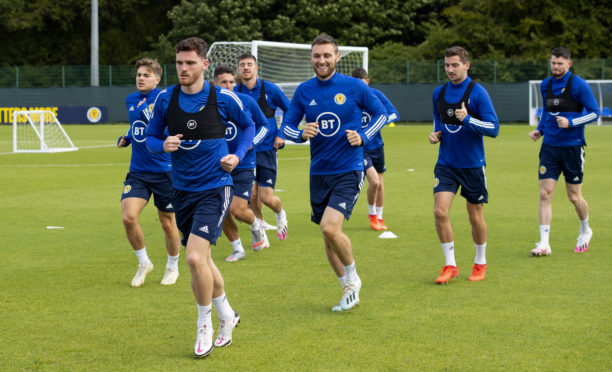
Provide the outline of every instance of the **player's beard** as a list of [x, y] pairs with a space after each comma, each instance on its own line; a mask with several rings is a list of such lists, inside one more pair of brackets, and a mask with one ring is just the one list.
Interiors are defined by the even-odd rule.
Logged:
[[194, 73], [195, 74], [181, 75], [179, 77], [179, 84], [183, 86], [190, 86], [194, 85], [197, 81], [202, 79], [202, 74]]
[[336, 68], [336, 64], [334, 63], [329, 63], [326, 65], [327, 69], [326, 69], [322, 72], [320, 72], [318, 66], [320, 65], [316, 63], [313, 65], [313, 69], [317, 77], [322, 80], [326, 80], [328, 78], [335, 72]]

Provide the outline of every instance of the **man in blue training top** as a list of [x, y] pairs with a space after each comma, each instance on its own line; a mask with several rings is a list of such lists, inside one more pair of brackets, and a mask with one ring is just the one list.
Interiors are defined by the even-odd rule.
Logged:
[[[252, 191], [255, 177], [255, 168], [256, 160], [255, 151], [251, 148], [237, 167], [231, 173], [234, 186], [234, 195], [230, 207], [230, 211], [223, 224], [223, 231], [233, 247], [232, 254], [225, 259], [228, 262], [235, 262], [244, 258], [246, 254], [242, 245], [236, 224], [233, 217], [245, 223], [249, 224], [252, 235], [252, 249], [257, 252], [270, 246], [262, 222], [248, 206]], [[251, 97], [241, 93], [234, 92], [240, 99], [255, 123], [256, 132], [254, 144], [262, 139], [261, 133], [269, 129], [269, 123], [256, 102]], [[214, 75], [214, 84], [232, 91], [235, 85], [234, 71], [230, 66], [220, 65], [215, 68]], [[234, 151], [238, 143], [238, 134], [239, 128], [234, 125], [229, 125], [226, 130], [226, 138], [230, 152]], [[276, 122], [273, 129], [276, 130]]]
[[487, 268], [485, 255], [487, 236], [487, 226], [484, 219], [483, 204], [488, 202], [488, 194], [485, 175], [485, 158], [483, 136], [496, 137], [499, 132], [499, 122], [489, 95], [483, 87], [471, 80], [467, 74], [470, 66], [467, 49], [457, 46], [453, 46], [444, 52], [445, 70], [450, 82], [437, 87], [433, 93], [434, 130], [428, 137], [430, 144], [440, 144], [438, 159], [435, 167], [434, 198], [434, 214], [437, 233], [442, 247], [446, 263], [435, 282], [444, 285], [459, 274], [454, 255], [454, 235], [449, 216], [451, 206], [457, 191], [461, 186], [461, 195], [465, 198], [476, 252], [472, 273], [468, 280], [473, 281], [484, 280]]
[[[386, 170], [384, 148], [381, 132], [378, 132], [373, 139], [364, 146], [364, 163], [366, 175], [368, 182], [367, 195], [369, 222], [372, 229], [377, 230], [388, 230], [383, 218], [384, 188], [383, 177]], [[379, 90], [371, 88], [374, 93], [384, 106], [388, 115], [388, 124], [399, 120], [399, 113], [386, 96]], [[369, 85], [370, 80], [367, 71], [362, 68], [356, 68], [352, 73], [353, 77], [360, 79]], [[362, 112], [362, 127], [367, 126], [371, 119], [370, 113]]]
[[158, 210], [158, 217], [165, 235], [165, 241], [168, 257], [166, 268], [161, 284], [170, 285], [175, 283], [179, 275], [178, 266], [180, 239], [176, 225], [172, 200], [173, 193], [171, 177], [171, 164], [169, 154], [152, 154], [147, 150], [145, 140], [145, 131], [149, 118], [150, 109], [160, 91], [157, 87], [163, 70], [157, 61], [149, 58], [141, 58], [136, 63], [136, 83], [138, 91], [127, 96], [126, 101], [129, 116], [130, 126], [125, 136], [120, 136], [116, 147], [126, 147], [132, 144], [132, 151], [129, 171], [125, 179], [121, 202], [123, 222], [128, 239], [139, 261], [138, 270], [131, 282], [132, 287], [139, 287], [143, 285], [147, 274], [151, 272], [154, 267], [147, 254], [143, 232], [138, 220], [139, 216], [153, 193], [155, 206]]
[[[176, 46], [176, 65], [179, 84], [170, 87], [161, 92], [156, 100], [152, 117], [146, 132], [147, 147], [152, 153], [171, 152], [172, 174], [174, 190], [174, 202], [177, 224], [182, 236], [182, 244], [186, 246], [186, 260], [192, 275], [191, 285], [198, 307], [197, 333], [194, 351], [195, 357], [205, 357], [212, 351], [214, 334], [211, 317], [211, 309], [214, 304], [219, 316], [219, 331], [213, 346], [220, 347], [231, 344], [233, 330], [241, 319], [229, 304], [225, 295], [223, 278], [211, 257], [211, 247], [221, 234], [223, 221], [231, 203], [233, 192], [231, 173], [243, 158], [252, 143], [254, 135], [254, 125], [238, 98], [231, 91], [214, 86], [204, 81], [203, 74], [210, 64], [206, 58], [207, 46], [205, 41], [195, 36], [181, 41]], [[225, 133], [230, 121], [242, 129], [235, 153], [229, 153]]]
[[551, 202], [559, 176], [563, 172], [565, 179], [567, 194], [570, 201], [574, 206], [580, 222], [580, 231], [574, 251], [578, 253], [585, 252], [589, 247], [593, 232], [589, 226], [588, 205], [582, 194], [585, 149], [586, 143], [584, 133], [585, 125], [598, 119], [599, 109], [593, 93], [585, 80], [568, 71], [572, 64], [570, 51], [563, 47], [557, 47], [551, 51], [550, 65], [552, 76], [543, 80], [540, 89], [545, 104], [537, 129], [528, 134], [535, 141], [544, 136], [539, 155], [539, 183], [540, 191], [539, 208], [540, 240], [530, 254], [536, 256], [544, 256], [552, 254], [549, 242], [550, 225], [552, 220], [552, 211]]
[[275, 115], [275, 111], [279, 108], [284, 112], [288, 111], [289, 101], [277, 85], [257, 78], [258, 65], [255, 57], [248, 52], [239, 57], [238, 66], [238, 75], [241, 83], [235, 86], [234, 91], [248, 95], [256, 101], [269, 123], [266, 131], [258, 133], [257, 144], [255, 144], [256, 158], [256, 182], [254, 183], [250, 206], [257, 217], [263, 221], [261, 206], [262, 203], [274, 211], [276, 218], [277, 235], [280, 241], [287, 239], [288, 230], [287, 217], [279, 197], [274, 194], [278, 171], [277, 156], [277, 150], [284, 145], [284, 135], [278, 130]]
[[[311, 50], [311, 61], [316, 76], [298, 86], [293, 97], [288, 111], [285, 115], [281, 129], [286, 138], [296, 142], [310, 141], [311, 162], [310, 167], [310, 200], [312, 211], [311, 220], [320, 225], [325, 245], [327, 257], [343, 288], [343, 294], [338, 305], [333, 307], [332, 311], [348, 310], [358, 304], [361, 281], [357, 273], [350, 240], [342, 231], [344, 219], [349, 219], [364, 182], [363, 153], [362, 146], [372, 139], [387, 121], [386, 112], [381, 102], [363, 82], [336, 72], [336, 66], [340, 58], [337, 42], [332, 36], [322, 35], [313, 40]], [[362, 129], [361, 124], [361, 111], [371, 113], [372, 119], [369, 125]], [[304, 115], [307, 119], [303, 129], [299, 131], [298, 126]]]

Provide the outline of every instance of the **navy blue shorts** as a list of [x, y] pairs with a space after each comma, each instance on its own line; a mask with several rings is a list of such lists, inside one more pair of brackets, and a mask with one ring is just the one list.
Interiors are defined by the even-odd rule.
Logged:
[[566, 183], [571, 184], [582, 184], [585, 159], [585, 152], [583, 146], [558, 147], [542, 144], [540, 151], [539, 158], [540, 162], [539, 167], [539, 179], [553, 179], [558, 180], [560, 174], [563, 172]]
[[385, 162], [384, 147], [380, 147], [373, 150], [368, 151], [364, 151], [364, 164], [365, 170], [373, 166], [378, 173], [383, 173], [387, 170], [385, 166]]
[[341, 212], [348, 221], [364, 183], [364, 171], [353, 171], [348, 173], [328, 175], [310, 175], [310, 184], [311, 218], [312, 222], [319, 224], [325, 210], [328, 206]]
[[222, 233], [222, 225], [228, 211], [233, 195], [233, 186], [223, 186], [218, 188], [209, 190], [195, 192], [189, 191], [175, 190], [174, 197], [176, 222], [181, 235], [181, 243], [186, 246], [189, 235], [194, 234], [209, 241], [214, 246], [217, 239]]
[[264, 151], [256, 152], [256, 171], [255, 178], [257, 182], [260, 186], [274, 188], [275, 186], [277, 175], [277, 150], [275, 149]]
[[160, 212], [174, 213], [173, 202], [173, 189], [171, 176], [171, 172], [157, 173], [146, 173], [128, 172], [124, 184], [123, 192], [121, 196], [121, 200], [133, 197], [140, 198], [149, 201], [151, 194], [154, 194], [154, 204]]
[[439, 164], [436, 164], [434, 171], [435, 178], [433, 190], [434, 194], [440, 192], [451, 192], [456, 194], [461, 185], [461, 194], [469, 203], [476, 204], [488, 203], [488, 195], [485, 172], [485, 167], [469, 168], [454, 168]]
[[244, 169], [236, 169], [231, 173], [232, 179], [234, 186], [234, 196], [239, 197], [245, 199], [249, 202], [252, 192], [253, 188], [253, 184], [255, 176], [255, 171], [252, 167], [251, 169], [246, 168]]

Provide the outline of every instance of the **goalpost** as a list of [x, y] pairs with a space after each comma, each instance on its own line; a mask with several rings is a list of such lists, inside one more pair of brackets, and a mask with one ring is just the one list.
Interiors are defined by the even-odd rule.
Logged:
[[[604, 120], [612, 120], [612, 114], [611, 110], [612, 106], [612, 80], [586, 80], [593, 91], [599, 107], [600, 115], [597, 121], [597, 125], [602, 125]], [[529, 124], [532, 126], [537, 126], [542, 112], [543, 103], [542, 102], [542, 96], [540, 90], [541, 80], [529, 80]]]
[[79, 149], [73, 143], [52, 111], [42, 110], [31, 110], [27, 111], [13, 111], [13, 153], [26, 152], [32, 153], [43, 152], [55, 152], [74, 151]]
[[[241, 54], [249, 52], [257, 58], [259, 68], [258, 74], [261, 79], [276, 83], [290, 100], [298, 85], [314, 76], [310, 55], [311, 44], [303, 44], [254, 40], [250, 42], [216, 42], [211, 45], [207, 54], [211, 66], [206, 72], [205, 79], [212, 82], [214, 69], [219, 65], [227, 65], [237, 70], [238, 59]], [[368, 68], [368, 47], [339, 46], [341, 58], [337, 65], [337, 71], [349, 76], [356, 67]]]

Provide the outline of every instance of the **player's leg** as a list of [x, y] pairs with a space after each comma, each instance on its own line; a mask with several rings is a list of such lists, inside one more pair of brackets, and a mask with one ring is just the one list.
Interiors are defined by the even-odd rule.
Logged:
[[369, 223], [371, 228], [376, 231], [381, 230], [381, 228], [378, 221], [378, 217], [376, 211], [376, 206], [377, 194], [379, 187], [379, 178], [377, 173], [373, 166], [366, 167], [366, 178], [368, 182], [368, 186], [366, 191], [368, 208], [368, 217]]
[[449, 216], [451, 206], [455, 196], [455, 193], [447, 191], [442, 191], [434, 194], [434, 216], [436, 229], [441, 245], [445, 259], [445, 264], [440, 275], [436, 279], [436, 283], [441, 284], [446, 284], [451, 279], [457, 276], [459, 273], [455, 259], [454, 248], [454, 235]]
[[243, 247], [241, 241], [240, 237], [238, 233], [238, 227], [231, 213], [226, 216], [222, 228], [224, 233], [230, 242], [232, 246], [232, 254], [225, 259], [225, 261], [230, 262], [234, 262], [243, 259], [246, 255]]
[[476, 252], [472, 274], [469, 278], [470, 281], [477, 281], [484, 280], [487, 268], [486, 261], [487, 225], [484, 216], [483, 203], [475, 204], [468, 201], [466, 203], [470, 223], [472, 227], [472, 235]]
[[212, 305], [213, 281], [213, 274], [210, 265], [210, 242], [202, 237], [196, 235], [192, 233], [189, 236], [186, 247], [186, 261], [191, 274], [191, 283], [192, 291], [196, 300], [198, 311], [197, 331], [196, 342], [194, 348], [194, 353], [196, 357], [203, 357], [208, 355], [212, 351], [214, 333], [211, 316]]
[[240, 321], [240, 316], [230, 305], [225, 293], [224, 282], [223, 277], [212, 259], [210, 259], [209, 262], [213, 278], [212, 302], [219, 316], [219, 324], [218, 335], [214, 343], [214, 347], [220, 347], [229, 346], [232, 341], [232, 333]]
[[546, 256], [551, 254], [551, 250], [549, 242], [550, 230], [552, 218], [552, 200], [557, 183], [558, 178], [562, 171], [561, 160], [558, 149], [548, 145], [542, 144], [539, 156], [539, 170], [538, 174], [540, 195], [539, 193], [539, 221], [540, 241], [536, 243], [536, 247], [529, 252], [535, 256]]
[[232, 177], [234, 184], [235, 197], [233, 199], [230, 208], [230, 214], [239, 220], [249, 225], [252, 236], [252, 248], [255, 252], [270, 246], [261, 220], [255, 216], [254, 212], [247, 206], [253, 189], [254, 169], [239, 169], [232, 172]]
[[387, 230], [387, 227], [384, 221], [383, 215], [384, 199], [384, 173], [378, 173], [379, 184], [376, 196], [376, 209], [377, 215], [379, 222], [380, 227], [384, 230]]
[[588, 204], [584, 198], [582, 192], [583, 175], [585, 159], [584, 147], [580, 146], [566, 148], [563, 160], [563, 170], [565, 178], [567, 194], [570, 201], [574, 206], [580, 222], [580, 231], [574, 251], [578, 253], [585, 252], [589, 247], [591, 238], [593, 234], [589, 224]]
[[170, 285], [175, 283], [179, 275], [178, 264], [180, 248], [180, 236], [176, 224], [175, 216], [173, 212], [165, 212], [158, 209], [158, 215], [165, 237], [165, 242], [167, 251], [168, 259], [165, 272], [161, 284], [164, 285]]
[[137, 271], [131, 282], [131, 287], [139, 287], [143, 285], [146, 277], [152, 271], [154, 267], [148, 256], [145, 244], [144, 234], [138, 220], [140, 214], [149, 200], [137, 197], [128, 197], [123, 199], [121, 204], [122, 208], [122, 219], [128, 240], [139, 262]]
[[274, 187], [259, 185], [259, 200], [265, 205], [269, 208], [275, 213], [277, 226], [277, 235], [280, 240], [286, 240], [288, 233], [288, 226], [286, 213], [283, 208], [281, 199], [275, 195], [274, 191]]

